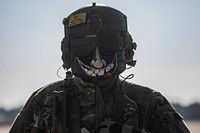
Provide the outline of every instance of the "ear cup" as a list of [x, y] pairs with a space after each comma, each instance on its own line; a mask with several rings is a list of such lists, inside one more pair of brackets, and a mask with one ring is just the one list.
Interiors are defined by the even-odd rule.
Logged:
[[136, 50], [137, 45], [134, 41], [133, 43], [133, 40], [130, 34], [128, 33], [127, 43], [125, 49], [126, 64], [131, 66], [135, 66], [136, 62], [136, 60], [133, 60], [134, 52], [134, 50]]
[[69, 42], [67, 38], [66, 37], [62, 39], [64, 40], [61, 41], [61, 45], [62, 57], [61, 57], [63, 61], [63, 66], [65, 69], [69, 69], [71, 67], [70, 64], [70, 55]]

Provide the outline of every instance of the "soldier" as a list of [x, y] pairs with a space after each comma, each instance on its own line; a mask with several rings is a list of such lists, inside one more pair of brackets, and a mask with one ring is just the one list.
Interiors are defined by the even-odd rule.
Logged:
[[134, 84], [126, 81], [132, 74], [122, 80], [118, 76], [126, 69], [126, 65], [135, 66], [135, 61], [133, 60], [134, 50], [136, 50], [136, 44], [133, 40], [127, 29], [127, 20], [125, 15], [119, 11], [110, 7], [104, 6], [96, 6], [95, 3], [91, 6], [84, 7], [74, 12], [63, 20], [65, 35], [61, 45], [63, 66], [66, 70], [71, 69], [72, 72], [67, 71], [65, 80], [52, 83], [39, 89], [33, 93], [17, 117], [10, 130], [10, 133], [97, 133], [183, 133], [190, 133], [189, 129], [185, 126], [183, 119], [163, 96], [158, 92], [149, 88]]

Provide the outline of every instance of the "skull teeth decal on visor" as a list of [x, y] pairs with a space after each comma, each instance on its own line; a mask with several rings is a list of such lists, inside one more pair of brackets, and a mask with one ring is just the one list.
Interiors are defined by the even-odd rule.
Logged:
[[101, 69], [92, 67], [85, 64], [77, 57], [76, 60], [79, 64], [82, 69], [88, 76], [97, 77], [102, 77], [109, 73], [112, 74], [116, 71], [117, 65], [117, 55], [116, 53], [112, 62], [106, 66], [102, 68]]

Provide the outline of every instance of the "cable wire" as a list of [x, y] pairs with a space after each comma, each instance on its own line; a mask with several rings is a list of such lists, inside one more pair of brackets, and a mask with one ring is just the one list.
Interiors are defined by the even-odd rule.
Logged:
[[56, 72], [57, 76], [61, 79], [65, 79], [65, 78], [60, 76], [59, 73], [59, 71], [62, 70], [60, 69], [64, 67], [62, 66], [60, 66], [57, 70]]
[[132, 79], [134, 76], [134, 74], [130, 74], [126, 77], [124, 77], [120, 75], [123, 79], [123, 80], [120, 85], [120, 90], [123, 96], [132, 103], [135, 103], [132, 99], [128, 97], [122, 89], [122, 86], [124, 82], [128, 79]]

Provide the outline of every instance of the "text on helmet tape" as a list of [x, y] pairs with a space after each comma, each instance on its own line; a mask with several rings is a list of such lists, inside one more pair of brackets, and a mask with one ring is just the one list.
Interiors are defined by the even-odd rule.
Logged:
[[72, 15], [69, 19], [68, 27], [70, 27], [84, 23], [85, 23], [86, 19], [86, 13], [80, 13], [78, 14]]

